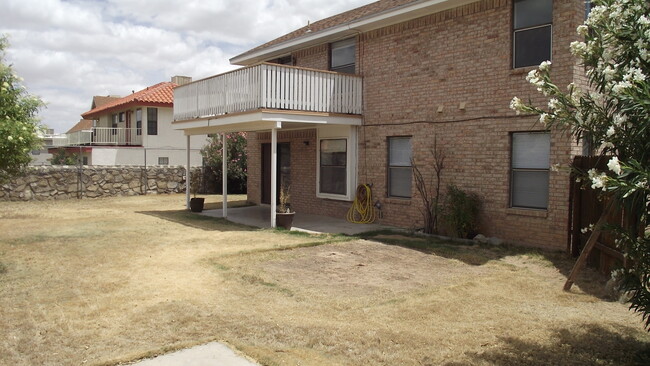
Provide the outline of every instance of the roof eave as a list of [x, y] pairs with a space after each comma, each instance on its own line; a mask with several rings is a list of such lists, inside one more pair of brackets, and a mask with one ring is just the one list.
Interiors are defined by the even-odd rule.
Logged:
[[116, 112], [120, 112], [134, 107], [154, 107], [169, 108], [173, 108], [173, 103], [155, 102], [132, 101], [122, 104], [121, 104], [97, 111], [89, 111], [81, 114], [82, 118], [94, 120], [99, 118], [100, 116]]
[[474, 2], [479, 0], [428, 0], [408, 4], [364, 17], [350, 22], [311, 33], [254, 51], [248, 51], [230, 59], [230, 64], [246, 66], [288, 54], [294, 51], [352, 36], [361, 32], [366, 32], [417, 18]]

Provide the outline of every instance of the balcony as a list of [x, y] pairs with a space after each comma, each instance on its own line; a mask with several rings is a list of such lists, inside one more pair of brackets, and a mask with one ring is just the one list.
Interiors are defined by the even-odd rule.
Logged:
[[111, 146], [142, 146], [142, 140], [141, 129], [130, 128], [95, 127], [89, 130], [83, 130], [65, 134], [63, 138], [58, 138], [53, 140], [54, 147], [81, 146], [101, 146], [106, 145]]
[[175, 88], [174, 93], [174, 121], [186, 121], [260, 110], [285, 110], [322, 113], [362, 115], [362, 80], [360, 76], [280, 65], [263, 63], [208, 78]]

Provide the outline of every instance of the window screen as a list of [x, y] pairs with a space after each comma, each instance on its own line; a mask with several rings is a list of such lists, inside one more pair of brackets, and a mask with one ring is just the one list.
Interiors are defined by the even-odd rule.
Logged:
[[346, 139], [324, 139], [320, 141], [320, 193], [324, 193], [344, 195], [347, 194], [347, 177], [346, 173], [347, 167], [347, 143]]
[[515, 0], [514, 5], [514, 15], [513, 34], [514, 68], [539, 65], [542, 61], [551, 60], [552, 30], [552, 18], [553, 0]]
[[511, 207], [546, 209], [548, 205], [549, 175], [550, 134], [546, 133], [512, 133], [511, 191]]
[[355, 74], [356, 47], [354, 38], [350, 38], [342, 41], [332, 43], [331, 46], [330, 70], [340, 72], [352, 74]]
[[412, 156], [411, 137], [389, 137], [388, 140], [388, 196], [409, 198], [413, 195], [411, 191], [412, 173], [411, 160]]

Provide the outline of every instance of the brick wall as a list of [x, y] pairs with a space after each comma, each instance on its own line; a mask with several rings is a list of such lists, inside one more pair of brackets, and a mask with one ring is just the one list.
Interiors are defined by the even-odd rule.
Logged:
[[[478, 193], [484, 202], [481, 218], [481, 233], [514, 242], [556, 249], [566, 248], [568, 213], [569, 179], [568, 171], [550, 172], [548, 210], [529, 210], [509, 208], [510, 161], [510, 137], [512, 132], [543, 130], [534, 117], [518, 116], [508, 108], [513, 95], [539, 104], [546, 103], [543, 97], [525, 81], [525, 75], [533, 68], [512, 69], [512, 0], [483, 0], [461, 7], [362, 34], [357, 39], [357, 72], [363, 76], [364, 90], [364, 125], [359, 130], [359, 152], [358, 183], [373, 183], [373, 195], [382, 202], [382, 223], [406, 227], [421, 227], [420, 198], [400, 199], [387, 197], [386, 184], [387, 137], [409, 135], [412, 140], [415, 161], [430, 172], [432, 142], [435, 136], [446, 157], [442, 186], [452, 183], [463, 189]], [[568, 50], [569, 43], [577, 38], [575, 28], [584, 20], [584, 0], [555, 0], [554, 5], [552, 78], [558, 85], [563, 86], [573, 81], [584, 83], [580, 69]], [[292, 143], [292, 174], [299, 171], [305, 183], [294, 195], [296, 210], [338, 216], [343, 216], [351, 203], [317, 199], [315, 195], [316, 141], [305, 147], [300, 140], [287, 137]], [[553, 130], [551, 141], [551, 164], [561, 163], [566, 165], [579, 149], [566, 134]], [[298, 66], [326, 69], [328, 52], [327, 44], [293, 53]], [[251, 149], [250, 169], [255, 170], [257, 152], [255, 145]], [[260, 191], [252, 188], [259, 181], [249, 177], [249, 192]]]

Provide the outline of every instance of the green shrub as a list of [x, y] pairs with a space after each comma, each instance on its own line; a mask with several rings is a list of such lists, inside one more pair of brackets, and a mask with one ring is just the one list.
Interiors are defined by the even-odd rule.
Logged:
[[448, 185], [446, 204], [444, 212], [444, 218], [451, 233], [456, 236], [462, 238], [470, 238], [474, 236], [478, 233], [478, 225], [479, 213], [481, 205], [481, 201], [479, 197], [476, 193], [466, 192], [453, 185]]

